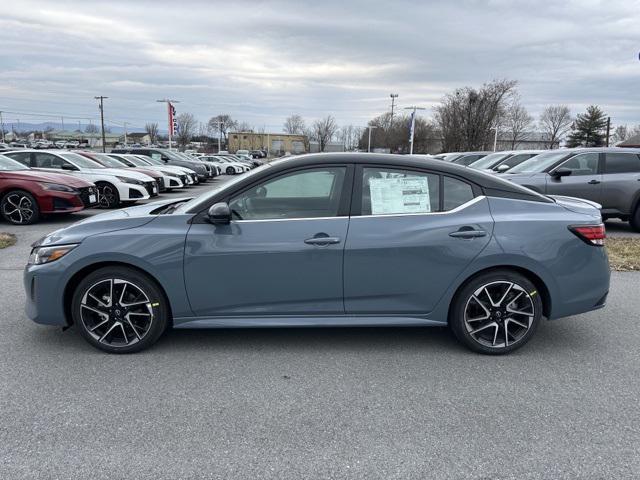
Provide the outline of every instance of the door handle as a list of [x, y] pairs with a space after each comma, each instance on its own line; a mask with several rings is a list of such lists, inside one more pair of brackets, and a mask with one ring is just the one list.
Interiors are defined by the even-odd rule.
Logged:
[[323, 236], [321, 237], [314, 237], [304, 240], [305, 244], [321, 246], [326, 246], [332, 244], [338, 244], [341, 240], [337, 237], [333, 237]]
[[463, 229], [449, 233], [449, 237], [460, 238], [475, 238], [482, 237], [486, 236], [486, 232], [483, 230], [467, 229], [461, 228]]
[[588, 184], [597, 185], [595, 184], [599, 184], [602, 183], [598, 180], [592, 179], [594, 180], [589, 181]]

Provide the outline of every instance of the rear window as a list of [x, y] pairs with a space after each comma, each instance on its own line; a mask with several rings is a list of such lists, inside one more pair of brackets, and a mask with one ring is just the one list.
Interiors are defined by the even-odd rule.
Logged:
[[443, 210], [446, 211], [454, 209], [473, 199], [474, 198], [472, 186], [467, 183], [457, 179], [445, 176], [443, 179]]

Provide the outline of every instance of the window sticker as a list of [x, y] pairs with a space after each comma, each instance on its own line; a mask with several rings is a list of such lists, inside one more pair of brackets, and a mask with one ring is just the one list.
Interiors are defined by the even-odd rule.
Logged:
[[429, 192], [428, 177], [424, 176], [409, 176], [407, 177], [375, 178], [370, 178], [371, 206], [371, 213], [375, 214], [429, 213], [431, 209]]

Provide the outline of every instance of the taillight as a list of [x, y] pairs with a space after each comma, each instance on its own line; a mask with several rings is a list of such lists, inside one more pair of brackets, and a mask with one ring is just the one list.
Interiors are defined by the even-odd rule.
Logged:
[[573, 232], [574, 234], [587, 243], [591, 245], [604, 246], [606, 237], [605, 228], [604, 224], [600, 224], [596, 225], [577, 225], [569, 226], [569, 230]]

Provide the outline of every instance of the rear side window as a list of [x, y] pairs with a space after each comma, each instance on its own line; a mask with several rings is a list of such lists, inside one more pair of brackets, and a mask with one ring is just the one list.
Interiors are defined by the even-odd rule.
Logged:
[[607, 153], [606, 156], [605, 169], [605, 173], [636, 173], [640, 172], [640, 158], [637, 154], [629, 153]]
[[400, 169], [364, 168], [362, 180], [362, 215], [385, 215], [427, 213], [439, 211], [439, 175]]
[[11, 152], [13, 153], [4, 154], [13, 160], [17, 161], [26, 166], [31, 166], [30, 163], [30, 157], [31, 153], [29, 152]]
[[443, 210], [446, 211], [451, 210], [460, 206], [474, 198], [473, 190], [470, 184], [457, 179], [445, 176], [443, 179]]

